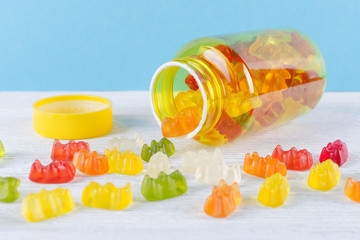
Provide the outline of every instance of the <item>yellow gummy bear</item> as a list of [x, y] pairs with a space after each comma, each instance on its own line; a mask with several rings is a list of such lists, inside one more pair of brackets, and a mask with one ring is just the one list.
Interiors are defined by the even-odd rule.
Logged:
[[335, 187], [339, 181], [341, 176], [340, 173], [338, 165], [335, 163], [330, 159], [327, 160], [321, 163], [317, 163], [315, 167], [311, 168], [308, 179], [308, 185], [312, 188], [318, 190], [326, 191], [331, 189]]
[[85, 206], [89, 207], [106, 209], [115, 210], [121, 210], [127, 208], [133, 200], [132, 196], [132, 192], [130, 183], [128, 183], [122, 188], [117, 188], [111, 183], [106, 183], [103, 187], [98, 183], [94, 182], [90, 182], [88, 186], [86, 186], [83, 192], [82, 197], [82, 201]]
[[298, 68], [302, 68], [307, 63], [303, 59], [302, 55], [297, 51], [288, 43], [290, 39], [290, 34], [281, 30], [276, 32], [272, 32], [266, 33], [257, 37], [256, 41], [250, 45], [249, 50], [250, 54], [268, 62], [273, 66], [277, 66], [288, 65], [294, 66]]
[[119, 152], [117, 148], [115, 146], [111, 151], [107, 148], [104, 153], [106, 156], [108, 160], [109, 166], [109, 173], [118, 173], [126, 175], [135, 175], [140, 173], [143, 169], [143, 162], [140, 156], [137, 156], [136, 154], [129, 151], [125, 151], [124, 153]]
[[22, 213], [26, 219], [32, 222], [36, 222], [59, 216], [69, 212], [73, 209], [75, 205], [73, 200], [72, 195], [69, 189], [58, 188], [54, 190], [49, 191], [42, 189], [39, 194], [32, 193], [28, 195], [23, 199], [21, 209]]
[[199, 141], [203, 143], [204, 144], [213, 146], [222, 145], [228, 143], [228, 139], [217, 130], [214, 128], [207, 133], [205, 135], [195, 136], [194, 139]]
[[191, 107], [199, 106], [199, 107], [203, 105], [203, 101], [200, 90], [196, 90], [196, 91], [189, 89], [191, 90], [179, 92], [174, 99], [176, 108], [177, 108], [178, 112], [180, 112], [185, 109]]
[[289, 183], [287, 178], [281, 174], [277, 173], [269, 177], [266, 178], [264, 183], [261, 186], [258, 197], [258, 201], [264, 205], [266, 206], [273, 207], [277, 207], [282, 205], [286, 199], [290, 189]]

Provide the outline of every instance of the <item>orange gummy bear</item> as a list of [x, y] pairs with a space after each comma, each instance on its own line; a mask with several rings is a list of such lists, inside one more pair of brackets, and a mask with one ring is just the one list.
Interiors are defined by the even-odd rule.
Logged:
[[[286, 81], [286, 80], [291, 78], [291, 74], [285, 69], [273, 69], [266, 75], [262, 88], [262, 93], [266, 93], [273, 92], [279, 90], [284, 89], [288, 87]], [[278, 100], [280, 101], [283, 99], [281, 98]]]
[[183, 110], [176, 114], [175, 114], [174, 118], [167, 118], [167, 117], [163, 119], [161, 128], [163, 136], [166, 137], [176, 137], [185, 135], [191, 132], [196, 129], [196, 128], [199, 124], [201, 117], [202, 112], [202, 108], [197, 106], [193, 107], [191, 107], [183, 109]]
[[204, 212], [209, 215], [215, 217], [220, 218], [224, 218], [231, 214], [240, 203], [241, 201], [241, 196], [239, 187], [238, 183], [234, 183], [231, 185], [227, 185], [223, 178], [220, 182], [219, 186], [214, 186], [212, 193], [206, 200], [204, 207]]
[[96, 151], [94, 151], [91, 153], [85, 150], [86, 149], [81, 149], [80, 151], [75, 153], [73, 159], [73, 163], [78, 170], [88, 175], [100, 175], [105, 174], [107, 173], [109, 169], [108, 160], [105, 154], [100, 157]]
[[255, 176], [264, 178], [269, 177], [278, 172], [282, 174], [285, 177], [287, 173], [287, 169], [285, 164], [277, 159], [278, 158], [273, 158], [269, 155], [268, 154], [265, 158], [258, 156], [260, 155], [256, 152], [252, 153], [254, 154], [247, 153], [244, 160], [243, 169], [246, 173], [250, 174]]
[[346, 195], [347, 196], [352, 200], [360, 203], [360, 181], [354, 181], [354, 179], [350, 177], [351, 178], [348, 178], [345, 186], [344, 191]]

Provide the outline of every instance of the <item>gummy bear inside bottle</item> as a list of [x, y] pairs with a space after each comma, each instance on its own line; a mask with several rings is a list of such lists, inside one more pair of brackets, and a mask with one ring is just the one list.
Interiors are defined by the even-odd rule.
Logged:
[[324, 91], [326, 74], [324, 61], [320, 52], [316, 45], [304, 34], [292, 29], [278, 29], [197, 39], [187, 44], [176, 54], [175, 59], [162, 65], [155, 73], [150, 87], [153, 112], [161, 127], [162, 132], [165, 137], [175, 137], [186, 136], [208, 145], [221, 145], [233, 141], [246, 133], [281, 124], [307, 113], [316, 106]]

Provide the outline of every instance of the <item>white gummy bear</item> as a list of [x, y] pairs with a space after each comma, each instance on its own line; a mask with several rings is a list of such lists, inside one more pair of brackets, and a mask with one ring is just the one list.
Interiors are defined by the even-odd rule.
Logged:
[[218, 185], [221, 179], [223, 179], [228, 183], [226, 184], [231, 184], [235, 182], [239, 183], [241, 179], [240, 169], [240, 165], [237, 163], [230, 167], [229, 167], [224, 163], [220, 149], [215, 149], [214, 153], [210, 153], [203, 150], [198, 152], [187, 152], [184, 157], [182, 167], [183, 171], [189, 173], [195, 174], [195, 179], [200, 182], [206, 184], [214, 185]]
[[166, 173], [167, 174], [171, 174], [169, 161], [168, 156], [161, 152], [157, 152], [156, 154], [152, 155], [149, 161], [149, 162], [148, 168], [145, 174], [149, 175], [152, 178], [157, 178], [160, 172], [162, 171]]
[[141, 150], [144, 143], [144, 141], [142, 137], [140, 135], [136, 134], [134, 135], [134, 139], [129, 139], [123, 136], [120, 138], [114, 138], [108, 141], [108, 149], [113, 149], [113, 147], [116, 147], [117, 148], [119, 152], [123, 152], [128, 151], [132, 152], [138, 155], [142, 154], [141, 153]]

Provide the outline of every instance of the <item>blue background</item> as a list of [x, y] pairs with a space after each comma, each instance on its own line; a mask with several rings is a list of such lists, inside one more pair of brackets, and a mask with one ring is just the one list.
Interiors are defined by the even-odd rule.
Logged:
[[360, 1], [319, 1], [313, 0], [285, 1], [187, 1], [183, 0], [177, 1], [84, 1], [10, 1], [0, 1], [0, 90], [147, 90], [152, 75], [158, 66], [169, 60], [181, 46], [192, 39], [205, 36], [276, 27], [293, 27], [307, 33], [319, 46], [324, 56], [327, 69], [327, 91], [360, 91], [359, 69], [360, 39]]

